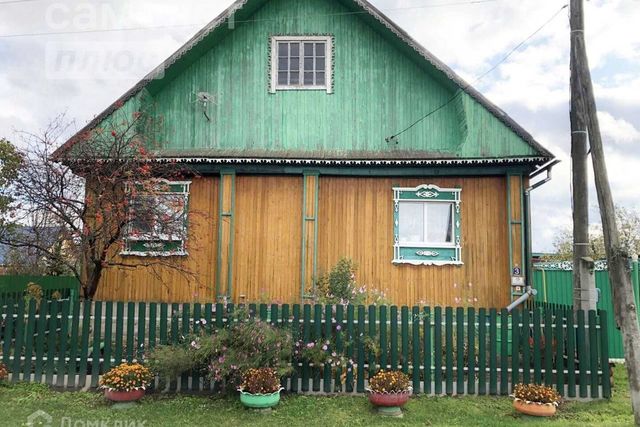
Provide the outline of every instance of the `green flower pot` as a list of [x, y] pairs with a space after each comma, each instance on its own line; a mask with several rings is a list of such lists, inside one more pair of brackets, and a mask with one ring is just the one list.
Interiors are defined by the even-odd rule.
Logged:
[[263, 409], [270, 408], [278, 404], [280, 400], [280, 390], [270, 394], [251, 394], [246, 392], [240, 391], [240, 401], [245, 407], [257, 409]]

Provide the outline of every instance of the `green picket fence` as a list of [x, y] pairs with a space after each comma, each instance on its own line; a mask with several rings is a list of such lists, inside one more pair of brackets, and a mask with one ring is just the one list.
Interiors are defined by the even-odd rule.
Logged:
[[22, 275], [0, 275], [0, 304], [4, 304], [8, 300], [16, 300], [24, 295], [29, 283], [34, 283], [38, 285], [42, 288], [44, 299], [51, 299], [56, 292], [59, 299], [70, 299], [77, 300], [79, 296], [79, 282], [75, 277], [69, 276], [44, 276]]
[[[282, 328], [290, 328], [296, 340], [332, 339], [338, 351], [345, 351], [355, 362], [355, 372], [348, 372], [343, 392], [363, 393], [367, 387], [366, 378], [380, 368], [401, 370], [411, 376], [414, 393], [442, 395], [509, 395], [515, 382], [542, 383], [554, 386], [564, 397], [609, 398], [611, 394], [606, 312], [579, 312], [576, 318], [563, 308], [513, 311], [479, 308], [426, 307], [286, 305], [249, 305], [250, 312]], [[206, 328], [222, 328], [232, 322], [233, 305], [100, 302], [73, 303], [69, 300], [36, 302], [19, 299], [3, 309], [4, 322], [0, 344], [2, 359], [11, 373], [11, 381], [28, 381], [49, 384], [68, 389], [83, 389], [97, 387], [100, 375], [121, 362], [143, 360], [146, 350], [160, 344], [177, 343], [185, 336], [203, 327], [197, 320], [206, 319]], [[313, 367], [294, 359], [292, 375], [282, 381], [287, 390], [294, 392], [337, 392], [340, 387], [341, 376], [327, 367]], [[204, 391], [216, 387], [205, 378], [194, 374], [171, 381], [167, 388], [182, 391]], [[379, 355], [365, 345], [365, 340], [373, 340], [379, 344]]]
[[[539, 263], [534, 265], [533, 276], [534, 287], [537, 289], [538, 293], [534, 300], [538, 303], [544, 303], [569, 306], [573, 306], [573, 273], [571, 269], [571, 263]], [[624, 351], [621, 333], [615, 324], [611, 287], [607, 270], [600, 269], [594, 272], [596, 287], [601, 291], [597, 308], [606, 312], [608, 317], [607, 322], [609, 329], [608, 333], [610, 357], [614, 359], [624, 359]], [[638, 260], [630, 262], [630, 273], [635, 294], [637, 311], [640, 318], [640, 285]]]

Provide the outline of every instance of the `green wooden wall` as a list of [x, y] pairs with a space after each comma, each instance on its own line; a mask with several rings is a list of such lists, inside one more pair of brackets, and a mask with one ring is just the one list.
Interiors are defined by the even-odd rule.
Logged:
[[[449, 100], [458, 88], [447, 80], [426, 61], [399, 45], [398, 39], [378, 22], [363, 18], [363, 14], [353, 13], [339, 0], [271, 0], [248, 16], [240, 14], [233, 31], [226, 26], [204, 39], [190, 57], [167, 69], [165, 78], [153, 82], [125, 107], [134, 110], [136, 102], [151, 106], [162, 121], [164, 130], [161, 140], [170, 154], [186, 156], [211, 155], [219, 156], [369, 158], [430, 158], [434, 157], [483, 158], [537, 155], [536, 151], [466, 93], [400, 137], [398, 143], [387, 143], [385, 139]], [[335, 38], [334, 94], [323, 91], [281, 91], [269, 94], [269, 36], [276, 34], [332, 34]], [[209, 92], [215, 96], [216, 104], [208, 108], [209, 122], [194, 101], [196, 92]]]

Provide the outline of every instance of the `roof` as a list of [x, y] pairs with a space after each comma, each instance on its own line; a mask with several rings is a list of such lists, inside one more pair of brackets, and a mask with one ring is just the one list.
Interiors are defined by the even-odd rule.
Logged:
[[[490, 101], [414, 39], [407, 33], [379, 10], [366, 0], [334, 0], [361, 12], [370, 20], [374, 20], [383, 26], [388, 36], [397, 39], [414, 52], [450, 81], [485, 108], [494, 116], [539, 153], [538, 159], [545, 161], [556, 157], [535, 140], [533, 136], [502, 110]], [[242, 17], [248, 16], [270, 0], [236, 0], [234, 3], [197, 33], [178, 50], [104, 110], [54, 152], [54, 158], [59, 158], [75, 143], [80, 139], [79, 137], [97, 126], [127, 101], [138, 94], [155, 80], [161, 76], [170, 74], [172, 68], [179, 62], [189, 60], [189, 55], [199, 55], [198, 48], [201, 42], [215, 31], [224, 31], [227, 26], [222, 25], [233, 16], [236, 22], [241, 22]], [[222, 157], [218, 155], [212, 157]]]

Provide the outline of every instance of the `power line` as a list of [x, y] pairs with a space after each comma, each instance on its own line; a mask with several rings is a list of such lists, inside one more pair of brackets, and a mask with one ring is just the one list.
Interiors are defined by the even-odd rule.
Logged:
[[[127, 27], [107, 29], [75, 30], [52, 32], [43, 32], [23, 33], [0, 35], [0, 38], [12, 38], [33, 37], [55, 35], [86, 34], [87, 33], [106, 33], [124, 31], [132, 31], [153, 30], [192, 27], [203, 27], [206, 23], [199, 24], [189, 24], [167, 25], [149, 26]], [[366, 11], [350, 11], [348, 12], [339, 12], [327, 14], [308, 15], [293, 17], [240, 20], [233, 20], [234, 24], [265, 22], [293, 21], [302, 19], [328, 17], [333, 17], [366, 14], [370, 13]], [[410, 10], [434, 8], [453, 6], [472, 5], [495, 2], [500, 0], [471, 0], [467, 1], [458, 1], [442, 3], [435, 3], [426, 5], [381, 9], [385, 12], [403, 11]], [[27, 2], [44, 1], [42, 0], [8, 0], [0, 2], [0, 6], [4, 4], [10, 4]]]
[[429, 117], [442, 109], [448, 105], [473, 84], [477, 83], [477, 82], [500, 66], [503, 63], [515, 52], [555, 19], [555, 17], [568, 7], [566, 3], [546, 21], [532, 33], [508, 52], [502, 59], [486, 71], [474, 79], [471, 83], [467, 83], [464, 87], [462, 87], [448, 100], [433, 110], [432, 110], [417, 120], [407, 127], [393, 135], [385, 138], [386, 142], [390, 142], [394, 140], [399, 136], [411, 129]]

